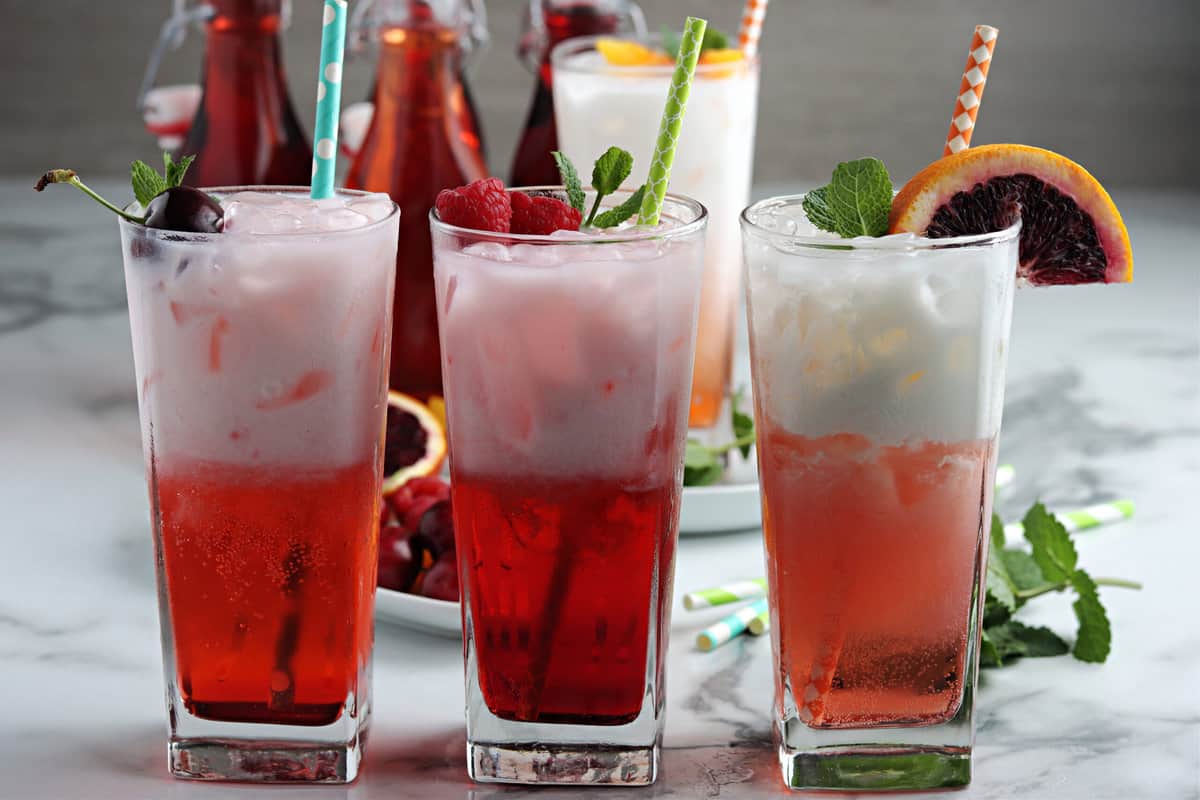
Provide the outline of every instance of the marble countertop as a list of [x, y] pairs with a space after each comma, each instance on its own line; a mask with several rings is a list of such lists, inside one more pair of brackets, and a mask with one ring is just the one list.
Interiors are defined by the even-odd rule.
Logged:
[[[381, 623], [376, 637], [374, 715], [364, 775], [354, 786], [289, 790], [173, 781], [165, 771], [165, 726], [152, 555], [117, 231], [112, 219], [66, 189], [37, 197], [21, 182], [0, 181], [0, 562], [0, 799], [203, 800], [210, 798], [556, 798], [591, 793], [473, 785], [465, 774], [460, 644]], [[1001, 459], [1017, 466], [1018, 480], [998, 502], [1009, 519], [1038, 497], [1059, 508], [1130, 496], [1139, 508], [1134, 521], [1080, 535], [1081, 563], [1094, 573], [1144, 580], [1145, 591], [1103, 590], [1115, 630], [1113, 656], [1101, 667], [1062, 658], [1027, 661], [982, 675], [974, 784], [957, 795], [964, 798], [1200, 798], [1200, 636], [1195, 589], [1200, 539], [1191, 505], [1200, 489], [1200, 274], [1197, 243], [1200, 195], [1116, 192], [1134, 239], [1138, 281], [1132, 286], [1024, 290], [1017, 296]], [[683, 612], [677, 601], [668, 671], [668, 710], [662, 778], [652, 789], [591, 790], [604, 799], [786, 797], [770, 740], [770, 642], [744, 638], [708, 655], [693, 649], [694, 633], [714, 617]], [[684, 539], [679, 550], [677, 588], [684, 590], [763, 572], [758, 532]], [[1027, 620], [1073, 634], [1069, 598], [1055, 596], [1031, 606]]]

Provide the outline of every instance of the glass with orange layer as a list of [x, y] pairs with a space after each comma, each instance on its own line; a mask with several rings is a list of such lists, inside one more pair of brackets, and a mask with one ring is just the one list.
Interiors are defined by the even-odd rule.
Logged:
[[224, 233], [189, 233], [155, 229], [124, 220], [120, 223], [155, 548], [169, 725], [169, 769], [177, 778], [346, 783], [357, 775], [369, 711], [373, 612], [391, 304], [399, 211], [387, 196], [344, 191], [329, 199], [312, 201], [306, 189], [244, 187], [206, 190], [224, 204]]
[[934, 241], [906, 235], [846, 240], [811, 228], [798, 196], [755, 203], [742, 214], [750, 339], [776, 681], [776, 714], [784, 779], [792, 788], [917, 789], [959, 785], [969, 782], [984, 566], [1017, 260], [1019, 224], [994, 234]]

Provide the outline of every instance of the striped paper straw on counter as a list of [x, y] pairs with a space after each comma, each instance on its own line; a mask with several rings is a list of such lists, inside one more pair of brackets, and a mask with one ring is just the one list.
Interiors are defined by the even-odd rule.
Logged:
[[686, 610], [695, 610], [763, 597], [766, 593], [766, 582], [765, 577], [751, 580], [733, 582], [712, 588], [686, 593], [683, 598], [683, 605]]
[[768, 632], [770, 628], [770, 618], [768, 609], [765, 609], [748, 623], [747, 629], [750, 634], [756, 636], [760, 636]]
[[763, 24], [769, 0], [746, 0], [739, 33], [739, 48], [747, 59], [752, 58], [756, 55], [761, 37]]
[[698, 648], [703, 651], [710, 651], [728, 642], [745, 631], [752, 620], [767, 610], [767, 602], [764, 598], [740, 609], [734, 613], [700, 632], [697, 636], [696, 643]]
[[992, 26], [980, 25], [975, 28], [971, 42], [943, 153], [945, 157], [961, 151], [969, 147], [993, 54], [998, 30]]
[[[1119, 500], [1070, 511], [1059, 511], [1053, 512], [1057, 520], [1070, 532], [1093, 528], [1099, 526], [1132, 518], [1134, 514], [1134, 503], [1129, 500]], [[1004, 525], [1004, 532], [1007, 539], [1021, 538], [1024, 531], [1022, 523], [1017, 522]]]

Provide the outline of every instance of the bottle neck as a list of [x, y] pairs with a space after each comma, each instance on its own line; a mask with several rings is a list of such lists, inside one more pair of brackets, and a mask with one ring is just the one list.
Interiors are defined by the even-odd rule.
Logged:
[[209, 4], [214, 8], [214, 14], [208, 25], [209, 33], [236, 30], [249, 34], [257, 32], [265, 36], [276, 36], [281, 28], [283, 9], [283, 0], [209, 0]]
[[385, 107], [391, 100], [426, 109], [440, 109], [449, 102], [455, 102], [462, 90], [461, 78], [463, 55], [459, 32], [431, 21], [426, 21], [415, 24], [387, 26], [381, 30], [376, 100], [378, 107]]

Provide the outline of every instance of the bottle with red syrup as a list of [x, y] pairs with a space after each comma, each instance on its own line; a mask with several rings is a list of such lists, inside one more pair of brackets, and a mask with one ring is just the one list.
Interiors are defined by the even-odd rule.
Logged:
[[371, 124], [345, 179], [347, 188], [388, 193], [401, 209], [392, 338], [390, 387], [425, 400], [442, 394], [440, 359], [428, 214], [440, 189], [464, 185], [487, 176], [478, 124], [463, 79], [465, 62], [482, 44], [478, 3], [464, 0], [375, 0], [366, 15], [366, 29], [379, 45]]
[[645, 23], [639, 7], [628, 0], [528, 0], [525, 28], [518, 47], [518, 55], [537, 76], [533, 96], [523, 132], [518, 142], [510, 173], [512, 186], [532, 186], [560, 183], [558, 172], [550, 153], [558, 148], [553, 105], [550, 59], [549, 55], [554, 46], [567, 39], [582, 36], [631, 32], [644, 33]]

